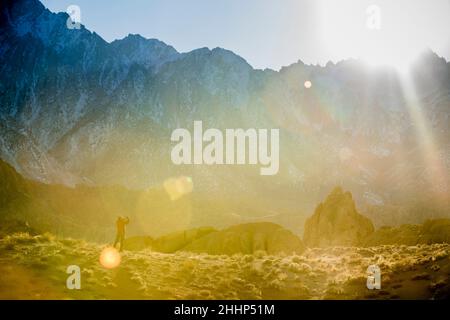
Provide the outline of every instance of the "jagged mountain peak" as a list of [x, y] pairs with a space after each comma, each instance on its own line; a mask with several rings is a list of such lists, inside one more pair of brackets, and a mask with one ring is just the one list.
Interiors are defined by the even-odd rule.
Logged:
[[215, 55], [219, 57], [225, 61], [230, 64], [237, 64], [241, 66], [249, 69], [253, 69], [251, 65], [242, 57], [233, 52], [233, 51], [225, 49], [220, 47], [215, 48], [211, 50], [212, 55]]
[[355, 203], [350, 192], [346, 192], [340, 187], [335, 187], [323, 202], [318, 205], [313, 215], [305, 222], [305, 229], [304, 240], [308, 245], [313, 246], [346, 245], [358, 245], [369, 235], [374, 232], [374, 227], [371, 221], [367, 218], [359, 213], [355, 207]]
[[1, 11], [0, 12], [0, 30], [4, 32], [6, 28], [7, 29], [12, 28], [20, 35], [24, 34], [31, 31], [31, 27], [42, 15], [46, 15], [50, 14], [50, 11], [44, 7], [44, 6], [40, 1], [34, 0], [20, 0], [16, 1], [12, 0], [7, 0], [1, 2], [0, 7]]
[[128, 34], [126, 37], [112, 41], [111, 44], [114, 48], [120, 48], [122, 49], [126, 47], [130, 48], [130, 49], [138, 47], [143, 47], [157, 49], [166, 49], [174, 53], [174, 54], [178, 53], [176, 49], [160, 40], [152, 38], [148, 39], [139, 34]]
[[130, 34], [122, 39], [116, 40], [110, 44], [115, 56], [119, 56], [122, 61], [126, 63], [136, 63], [141, 64], [147, 67], [154, 66], [159, 66], [169, 61], [176, 60], [181, 55], [173, 47], [157, 39], [147, 39], [138, 34]]
[[35, 39], [46, 48], [59, 52], [65, 49], [73, 51], [75, 47], [79, 46], [80, 42], [84, 42], [89, 47], [95, 47], [99, 45], [104, 45], [107, 43], [103, 39], [94, 32], [89, 31], [81, 23], [79, 29], [71, 29], [67, 28], [67, 22], [70, 16], [65, 12], [53, 13], [43, 6], [42, 3], [36, 0], [21, 0], [19, 1], [7, 1], [6, 6], [2, 8], [0, 14], [1, 18], [0, 29], [0, 41], [7, 38], [14, 37]]
[[223, 64], [234, 65], [248, 69], [253, 69], [251, 65], [243, 58], [232, 51], [220, 47], [216, 47], [212, 49], [206, 47], [202, 47], [188, 52], [183, 54], [184, 58], [192, 59], [197, 60], [203, 61], [208, 60], [213, 60], [218, 62], [222, 62]]
[[[263, 189], [258, 195], [293, 192], [291, 206], [308, 208], [311, 204], [298, 204], [300, 191], [306, 200], [319, 196], [321, 188], [341, 184], [354, 191], [354, 200], [364, 202], [367, 197], [377, 199], [376, 203], [399, 203], [405, 194], [432, 188], [446, 191], [448, 176], [444, 174], [442, 185], [430, 185], [413, 121], [401, 87], [389, 72], [368, 72], [361, 60], [351, 59], [324, 66], [307, 65], [300, 61], [277, 72], [272, 70], [254, 70], [241, 56], [222, 48], [202, 48], [182, 53], [161, 41], [133, 34], [109, 43], [87, 29], [69, 30], [66, 25], [67, 13], [51, 13], [36, 0], [2, 1], [2, 27], [0, 34], [0, 155], [27, 177], [47, 182], [88, 181], [93, 184], [118, 184], [139, 188], [160, 183], [173, 174], [192, 175], [197, 190], [213, 186], [218, 193], [236, 173], [242, 186], [225, 190], [230, 193]], [[234, 168], [216, 173], [205, 167], [175, 169], [167, 159], [170, 149], [170, 132], [175, 128], [191, 126], [199, 118], [209, 127], [280, 128], [281, 157], [280, 174], [265, 184], [250, 174], [240, 175]], [[430, 53], [416, 79], [423, 81], [417, 87], [418, 98], [423, 98], [423, 116], [436, 137], [436, 149], [444, 160], [443, 173], [448, 167], [448, 102], [449, 73], [438, 56]], [[19, 7], [36, 5], [29, 16]], [[281, 185], [301, 187], [302, 191], [287, 188], [282, 190]], [[398, 161], [406, 154], [412, 154], [408, 162]], [[313, 83], [309, 90], [303, 85], [307, 79]], [[416, 174], [418, 168], [423, 168], [423, 172]]]
[[38, 0], [3, 0], [0, 4], [0, 8], [2, 13], [4, 12], [10, 14], [8, 15], [12, 18], [19, 16], [28, 15], [34, 15], [39, 14], [46, 10], [45, 6]]

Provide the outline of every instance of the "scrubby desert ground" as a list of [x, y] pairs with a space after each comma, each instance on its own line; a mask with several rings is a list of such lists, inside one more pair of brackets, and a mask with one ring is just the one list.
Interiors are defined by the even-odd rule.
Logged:
[[[73, 239], [57, 239], [48, 234], [33, 236], [26, 233], [18, 233], [0, 239], [0, 299], [7, 299], [441, 299], [450, 297], [450, 244], [439, 244], [412, 246], [394, 245], [363, 248], [353, 247], [314, 248], [308, 249], [301, 255], [265, 255], [262, 251], [252, 255], [212, 255], [183, 252], [172, 254], [157, 253], [146, 250], [135, 252], [123, 252], [120, 266], [109, 271], [99, 264], [99, 255], [104, 246]], [[367, 266], [377, 264], [381, 269], [381, 290], [370, 290], [366, 288]], [[67, 265], [78, 265], [81, 269], [81, 290], [66, 289]]]

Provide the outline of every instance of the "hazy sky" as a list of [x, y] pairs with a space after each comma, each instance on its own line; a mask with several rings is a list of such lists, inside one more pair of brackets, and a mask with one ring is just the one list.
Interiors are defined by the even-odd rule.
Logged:
[[[96, 32], [108, 41], [125, 37], [128, 33], [137, 33], [147, 38], [156, 38], [174, 46], [180, 53], [203, 47], [221, 47], [229, 49], [242, 56], [254, 67], [279, 69], [300, 59], [306, 63], [318, 63], [323, 64], [330, 60], [335, 61], [351, 57], [361, 57], [374, 62], [393, 62], [404, 61], [411, 58], [421, 49], [428, 47], [450, 61], [450, 0], [242, 0], [96, 0], [42, 0], [45, 6], [54, 12], [63, 11], [73, 3], [81, 8], [81, 21], [89, 29]], [[375, 4], [380, 10], [380, 30], [371, 30], [366, 25], [369, 16], [366, 11], [369, 6]]]

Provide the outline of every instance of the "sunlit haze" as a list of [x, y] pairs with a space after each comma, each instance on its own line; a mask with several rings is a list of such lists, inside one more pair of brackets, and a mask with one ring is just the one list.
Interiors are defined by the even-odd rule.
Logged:
[[[140, 34], [148, 38], [156, 38], [173, 46], [181, 53], [202, 47], [220, 47], [228, 49], [243, 57], [255, 68], [270, 68], [277, 69], [301, 60], [308, 64], [325, 64], [330, 60], [334, 62], [351, 57], [359, 57], [374, 65], [391, 64], [402, 67], [420, 51], [427, 47], [449, 60], [450, 56], [450, 20], [448, 16], [450, 5], [449, 0], [435, 0], [431, 1], [417, 0], [409, 1], [351, 0], [331, 1], [289, 0], [281, 1], [257, 0], [241, 1], [237, 0], [223, 1], [196, 0], [190, 1], [161, 0], [124, 2], [119, 0], [105, 1], [95, 1], [79, 0], [75, 3], [81, 8], [82, 22], [89, 29], [96, 32], [108, 41], [122, 38], [129, 34]], [[374, 30], [367, 27], [369, 16], [367, 8], [372, 5], [379, 6], [381, 22], [379, 29]], [[69, 5], [74, 4], [73, 0], [44, 0], [43, 2], [51, 11], [65, 11]]]
[[[142, 314], [158, 319], [259, 318], [266, 316], [284, 320], [282, 314], [308, 313], [291, 303], [292, 311], [278, 300], [450, 300], [450, 0], [1, 0], [0, 15], [0, 300], [155, 300]], [[101, 308], [106, 311], [129, 313], [137, 305], [133, 303], [122, 308]], [[14, 302], [10, 313], [21, 312]]]

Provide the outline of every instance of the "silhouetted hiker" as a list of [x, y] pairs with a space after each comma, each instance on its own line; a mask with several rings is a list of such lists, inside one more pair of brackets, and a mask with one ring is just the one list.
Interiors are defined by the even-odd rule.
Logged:
[[116, 247], [117, 243], [120, 243], [119, 251], [122, 251], [123, 247], [123, 243], [125, 236], [125, 227], [129, 222], [129, 218], [127, 217], [123, 217], [119, 216], [116, 222], [116, 229], [117, 233], [116, 234], [116, 238], [114, 243], [114, 247]]

